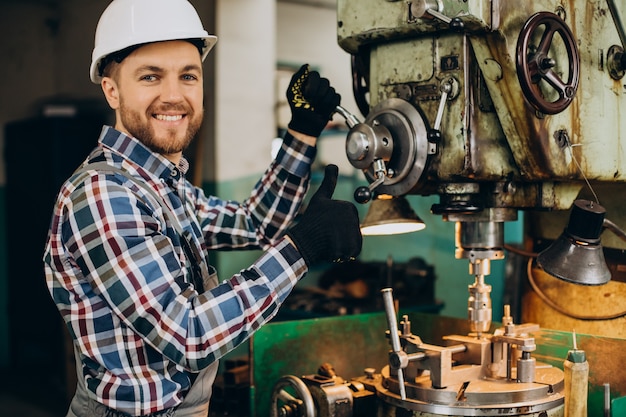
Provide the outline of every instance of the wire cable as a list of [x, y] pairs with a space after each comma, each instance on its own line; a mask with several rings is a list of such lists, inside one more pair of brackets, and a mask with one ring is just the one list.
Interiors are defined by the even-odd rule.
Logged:
[[539, 255], [535, 252], [531, 252], [521, 249], [509, 244], [505, 244], [504, 243], [503, 248], [513, 253], [524, 257], [535, 258]]
[[598, 205], [600, 205], [598, 196], [597, 195], [595, 191], [591, 185], [580, 164], [576, 158], [573, 152], [572, 148], [575, 146], [581, 146], [580, 144], [576, 145], [570, 143], [568, 137], [567, 142], [567, 149], [569, 150], [571, 157], [578, 169], [589, 189], [593, 195], [595, 200]]
[[532, 271], [532, 264], [533, 258], [529, 258], [527, 265], [527, 272], [528, 280], [531, 286], [540, 299], [546, 303], [550, 307], [560, 313], [571, 318], [587, 321], [595, 320], [600, 321], [613, 320], [621, 317], [626, 316], [626, 311], [619, 312], [619, 313], [602, 316], [598, 316], [580, 315], [567, 311], [558, 305], [553, 301], [540, 289], [535, 280]]

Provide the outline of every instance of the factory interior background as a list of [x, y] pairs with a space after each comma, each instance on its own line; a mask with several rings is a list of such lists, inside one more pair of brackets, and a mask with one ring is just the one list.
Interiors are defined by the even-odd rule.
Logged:
[[[112, 120], [99, 86], [90, 83], [88, 71], [96, 22], [109, 0], [0, 0], [0, 148], [3, 152], [0, 161], [0, 368], [5, 381], [1, 384], [0, 401], [11, 392], [32, 391], [42, 409], [50, 406], [57, 415], [61, 405], [47, 397], [66, 396], [64, 374], [67, 360], [60, 318], [46, 292], [41, 258], [52, 203], [61, 180], [70, 173], [96, 143], [101, 124]], [[328, 78], [342, 96], [342, 106], [361, 117], [353, 96], [350, 56], [338, 46], [336, 5], [334, 0], [192, 0], [209, 32], [220, 38], [205, 63], [205, 123], [195, 143], [186, 154], [191, 163], [190, 179], [208, 192], [228, 199], [243, 200], [271, 159], [272, 144], [286, 124], [289, 110], [283, 95], [290, 75], [305, 62]], [[454, 224], [430, 213], [430, 207], [440, 199], [436, 196], [407, 196], [412, 207], [427, 225], [423, 231], [397, 236], [365, 236], [358, 270], [384, 275], [394, 268], [419, 270], [415, 276], [427, 277], [420, 287], [409, 289], [423, 295], [414, 305], [399, 306], [452, 318], [467, 319], [468, 310], [467, 286], [472, 283], [466, 259], [455, 259]], [[336, 115], [318, 142], [318, 157], [313, 176], [312, 189], [320, 183], [325, 165], [333, 162], [341, 169], [335, 198], [351, 200], [355, 188], [368, 184], [363, 175], [346, 161], [344, 145], [348, 129], [343, 118]], [[504, 304], [513, 305], [513, 313], [520, 314], [521, 285], [519, 258], [507, 255], [505, 259], [492, 262], [487, 282], [490, 286], [494, 321], [499, 321]], [[298, 285], [305, 297], [295, 297], [283, 313], [286, 320], [367, 312], [361, 304], [350, 311], [344, 306], [310, 305], [311, 298], [328, 290], [320, 288], [332, 267], [315, 269]], [[212, 261], [223, 278], [231, 275], [257, 258], [258, 252], [212, 253]], [[522, 245], [524, 230], [524, 213], [520, 213], [518, 221], [505, 223], [506, 244]], [[361, 220], [367, 212], [367, 205], [358, 205]], [[75, 128], [80, 133], [68, 139], [67, 131]]]

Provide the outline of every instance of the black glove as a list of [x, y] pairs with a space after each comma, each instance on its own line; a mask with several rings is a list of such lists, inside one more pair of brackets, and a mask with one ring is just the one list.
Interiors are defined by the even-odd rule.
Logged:
[[317, 137], [319, 136], [340, 103], [341, 97], [330, 84], [329, 80], [325, 78], [321, 78], [317, 71], [309, 71], [308, 64], [304, 64], [293, 76], [288, 87], [286, 94], [291, 110], [292, 118], [287, 127], [293, 130], [310, 136]]
[[362, 245], [362, 236], [360, 231], [358, 214], [355, 206], [350, 202], [331, 199], [337, 181], [338, 169], [337, 165], [328, 165], [321, 185], [311, 199], [307, 209], [303, 214], [298, 224], [292, 227], [287, 233], [302, 255], [308, 267], [324, 261], [331, 261], [340, 262], [354, 259], [360, 253]]

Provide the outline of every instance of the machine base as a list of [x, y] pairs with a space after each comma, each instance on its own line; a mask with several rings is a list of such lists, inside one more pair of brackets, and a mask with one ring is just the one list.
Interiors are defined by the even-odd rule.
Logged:
[[405, 383], [406, 394], [407, 398], [403, 401], [400, 397], [397, 379], [389, 375], [389, 367], [384, 367], [381, 373], [354, 379], [365, 386], [367, 390], [374, 391], [385, 409], [394, 408], [412, 411], [421, 417], [438, 416], [517, 416], [562, 417], [564, 400], [563, 389], [563, 373], [560, 369], [546, 365], [537, 366], [535, 383], [520, 383], [505, 379], [490, 380], [490, 379], [474, 380], [461, 385], [439, 389], [433, 388], [427, 375], [417, 378], [414, 383]]

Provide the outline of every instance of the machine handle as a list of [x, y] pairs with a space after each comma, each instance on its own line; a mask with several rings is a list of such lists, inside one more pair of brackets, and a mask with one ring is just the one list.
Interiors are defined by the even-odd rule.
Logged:
[[[381, 290], [382, 295], [389, 329], [393, 353], [395, 356], [401, 353], [405, 353], [402, 350], [398, 333], [398, 328], [395, 309], [393, 302], [392, 288], [385, 288]], [[406, 392], [404, 384], [403, 367], [402, 365], [406, 366], [407, 359], [406, 361], [399, 360], [395, 367], [397, 366], [397, 371], [400, 394], [402, 400], [406, 400]]]
[[343, 107], [339, 105], [335, 108], [336, 113], [340, 114], [346, 121], [346, 123], [349, 128], [353, 128], [355, 126], [360, 123], [359, 119], [353, 114]]

